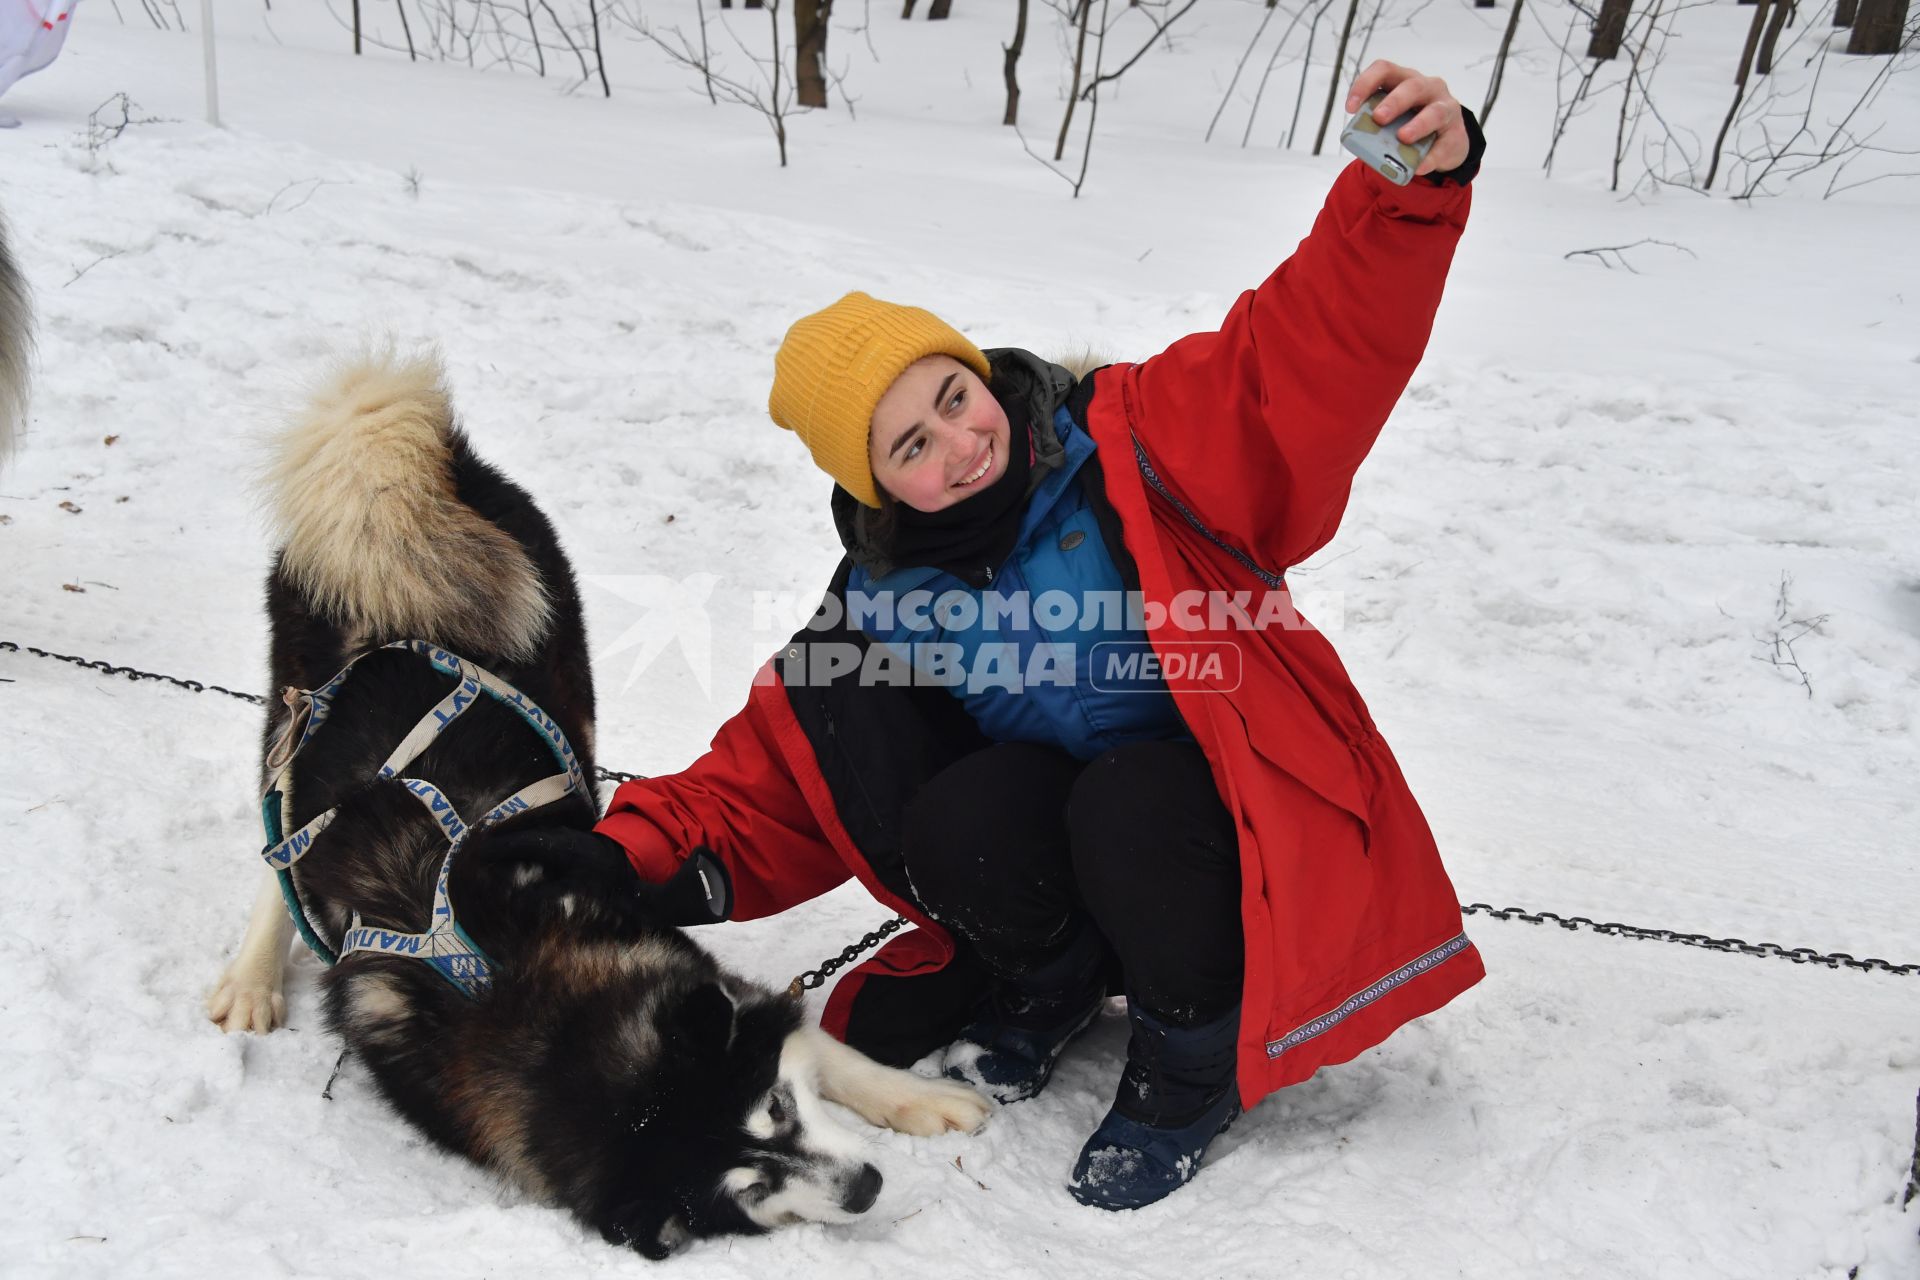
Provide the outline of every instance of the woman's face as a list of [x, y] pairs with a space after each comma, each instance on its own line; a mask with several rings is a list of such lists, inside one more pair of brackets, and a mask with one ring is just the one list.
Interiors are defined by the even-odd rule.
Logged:
[[882, 396], [874, 411], [869, 437], [869, 462], [878, 486], [899, 501], [922, 512], [936, 512], [984, 490], [1006, 473], [1010, 433], [1007, 415], [979, 377], [958, 360], [943, 354], [923, 358], [905, 369]]

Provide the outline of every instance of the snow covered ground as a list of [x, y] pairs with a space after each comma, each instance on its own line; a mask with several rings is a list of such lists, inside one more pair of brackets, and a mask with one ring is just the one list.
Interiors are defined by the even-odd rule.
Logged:
[[[1261, 8], [1206, 0], [1172, 53], [1156, 50], [1103, 106], [1088, 188], [1076, 202], [998, 127], [1000, 8], [963, 0], [947, 27], [874, 17], [869, 38], [834, 35], [858, 107], [796, 119], [788, 170], [753, 116], [710, 105], [658, 59], [619, 44], [611, 101], [527, 77], [344, 55], [345, 39], [314, 5], [221, 3], [224, 132], [202, 127], [197, 37], [116, 25], [108, 7], [83, 8], [63, 61], [5, 98], [24, 126], [0, 137], [0, 199], [40, 301], [40, 377], [32, 429], [0, 483], [0, 638], [252, 690], [264, 685], [255, 445], [331, 355], [378, 333], [440, 343], [477, 446], [538, 494], [584, 575], [600, 658], [602, 759], [623, 770], [671, 771], [697, 753], [783, 630], [755, 599], [817, 590], [837, 556], [818, 473], [763, 414], [771, 354], [789, 320], [853, 287], [929, 305], [984, 342], [1141, 355], [1216, 317], [1303, 235], [1340, 159], [1198, 139]], [[1920, 183], [1885, 180], [1825, 203], [1805, 193], [1744, 205], [1667, 188], [1627, 202], [1605, 192], [1607, 107], [1577, 126], [1550, 181], [1537, 172], [1551, 125], [1553, 51], [1530, 23], [1495, 117], [1486, 167], [1428, 359], [1361, 477], [1341, 537], [1299, 574], [1426, 807], [1464, 899], [1920, 961], [1920, 515], [1913, 404], [1920, 382]], [[1107, 1104], [1125, 1033], [1110, 1016], [1041, 1100], [1002, 1112], [978, 1138], [873, 1138], [888, 1190], [863, 1225], [696, 1246], [669, 1265], [685, 1276], [1304, 1276], [1909, 1277], [1920, 1273], [1920, 1210], [1900, 1211], [1920, 1083], [1920, 982], [1471, 919], [1490, 979], [1362, 1059], [1272, 1098], [1223, 1139], [1197, 1185], [1155, 1209], [1116, 1217], [1077, 1208], [1061, 1186], [1075, 1150]], [[241, 930], [256, 868], [253, 708], [0, 652], [0, 852], [7, 874], [0, 972], [0, 1273], [28, 1276], [603, 1273], [643, 1266], [419, 1143], [351, 1067], [323, 1101], [337, 1047], [317, 1031], [310, 960], [295, 962], [288, 1032], [224, 1038], [198, 1005]], [[786, 917], [702, 936], [737, 967], [779, 982], [883, 918], [872, 902], [845, 889]], [[1375, 36], [1374, 51], [1443, 74], [1476, 107], [1504, 13], [1446, 0]], [[1711, 134], [1747, 9], [1695, 10], [1662, 106]], [[1026, 66], [1028, 134], [1050, 137], [1059, 106], [1051, 35], [1035, 34]], [[93, 109], [119, 91], [157, 117], [92, 150], [80, 138]], [[1897, 81], [1881, 103], [1889, 146], [1915, 146], [1920, 92]], [[1807, 682], [1762, 660], [1782, 626], [1822, 618], [1794, 647]], [[1628, 272], [1565, 253], [1648, 238]]]

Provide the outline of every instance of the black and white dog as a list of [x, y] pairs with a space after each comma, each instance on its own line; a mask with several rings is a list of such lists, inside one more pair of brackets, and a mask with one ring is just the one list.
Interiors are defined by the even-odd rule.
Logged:
[[[275, 445], [268, 495], [282, 544], [267, 584], [273, 688], [320, 692], [269, 701], [261, 773], [305, 931], [342, 957], [324, 974], [324, 1014], [397, 1110], [438, 1143], [500, 1173], [532, 1196], [561, 1205], [611, 1240], [661, 1258], [688, 1237], [757, 1232], [791, 1221], [844, 1221], [872, 1206], [882, 1178], [821, 1102], [841, 1102], [870, 1122], [919, 1135], [978, 1128], [990, 1105], [967, 1088], [878, 1065], [803, 1021], [797, 1003], [729, 973], [674, 927], [660, 894], [639, 886], [616, 849], [592, 833], [591, 789], [539, 790], [559, 759], [571, 777], [592, 777], [593, 694], [582, 614], [572, 573], [552, 528], [525, 492], [472, 453], [454, 418], [435, 362], [375, 357], [346, 368]], [[294, 927], [276, 873], [267, 875], [239, 953], [206, 1004], [223, 1029], [267, 1032], [285, 1019], [281, 980]], [[422, 959], [424, 930], [461, 953], [437, 966]], [[519, 699], [473, 695], [468, 675], [511, 687]], [[422, 729], [450, 706], [459, 713], [442, 733]]]

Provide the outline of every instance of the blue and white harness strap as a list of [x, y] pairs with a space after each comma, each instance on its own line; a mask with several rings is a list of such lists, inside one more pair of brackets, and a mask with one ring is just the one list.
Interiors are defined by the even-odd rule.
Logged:
[[528, 786], [494, 807], [474, 825], [466, 825], [450, 800], [431, 784], [415, 778], [401, 778], [402, 785], [430, 811], [449, 838], [449, 848], [437, 875], [428, 930], [414, 935], [366, 926], [355, 912], [338, 951], [341, 958], [359, 951], [410, 957], [425, 961], [460, 991], [472, 997], [483, 993], [491, 981], [491, 962], [455, 920], [447, 887], [453, 856], [473, 831], [481, 830], [503, 818], [564, 797], [570, 790], [566, 774], [554, 774]]
[[[458, 683], [418, 721], [380, 767], [379, 777], [398, 780], [435, 818], [449, 843], [436, 880], [430, 923], [424, 933], [405, 933], [365, 926], [357, 912], [337, 947], [328, 942], [321, 920], [300, 891], [293, 869], [338, 813], [330, 808], [288, 835], [283, 824], [291, 803], [293, 760], [332, 711], [332, 701], [359, 657], [316, 690], [287, 692], [290, 720], [267, 762], [277, 772], [263, 800], [263, 818], [268, 842], [261, 855], [278, 876], [288, 909], [308, 946], [328, 964], [360, 951], [422, 959], [470, 998], [484, 992], [491, 983], [491, 962], [459, 925], [447, 888], [453, 857], [469, 836], [511, 816], [577, 794], [593, 813], [594, 793], [560, 725], [509, 683], [439, 647], [420, 641], [398, 641], [383, 647], [413, 651]], [[498, 802], [476, 822], [468, 823], [444, 794], [430, 783], [401, 773], [484, 692], [514, 710], [543, 737], [562, 769]]]

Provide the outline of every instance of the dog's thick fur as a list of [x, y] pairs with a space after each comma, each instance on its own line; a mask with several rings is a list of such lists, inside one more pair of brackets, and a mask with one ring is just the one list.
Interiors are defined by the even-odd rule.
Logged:
[[31, 355], [33, 348], [33, 323], [30, 294], [25, 279], [11, 253], [8, 230], [4, 218], [0, 218], [0, 465], [5, 463], [26, 423], [29, 400]]
[[[792, 1220], [842, 1220], [871, 1206], [881, 1178], [819, 1102], [841, 1101], [872, 1122], [919, 1134], [978, 1127], [988, 1105], [968, 1089], [880, 1066], [807, 1025], [795, 1003], [729, 973], [673, 927], [610, 844], [590, 834], [590, 805], [570, 796], [470, 836], [451, 869], [450, 894], [460, 924], [496, 964], [490, 992], [470, 1001], [419, 960], [359, 953], [325, 973], [324, 1014], [396, 1109], [435, 1141], [502, 1174], [531, 1195], [561, 1205], [610, 1239], [659, 1258], [686, 1237], [758, 1231]], [[399, 782], [376, 777], [384, 757], [454, 683], [410, 652], [374, 649], [394, 639], [429, 639], [513, 683], [563, 727], [591, 777], [593, 695], [581, 610], [572, 573], [551, 527], [524, 492], [473, 454], [456, 428], [436, 364], [375, 357], [345, 369], [277, 443], [268, 501], [284, 541], [267, 584], [273, 688], [314, 688], [366, 652], [294, 765], [289, 830], [336, 805], [339, 812], [298, 865], [302, 888], [336, 940], [356, 910], [368, 925], [409, 933], [425, 929], [445, 844], [436, 823]], [[556, 767], [541, 737], [512, 711], [483, 696], [405, 771], [435, 784], [468, 820]], [[268, 875], [239, 955], [207, 1002], [210, 1016], [228, 1030], [269, 1031], [285, 1018], [280, 981], [293, 928]], [[262, 778], [290, 713], [275, 699], [265, 725]]]

